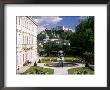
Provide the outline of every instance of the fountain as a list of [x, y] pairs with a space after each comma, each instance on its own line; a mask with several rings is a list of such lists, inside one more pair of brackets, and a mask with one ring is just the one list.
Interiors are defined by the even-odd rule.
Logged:
[[46, 63], [45, 66], [54, 67], [71, 67], [77, 65], [77, 64], [70, 62], [65, 62], [64, 59], [64, 53], [61, 49], [58, 53], [57, 62], [54, 62]]
[[63, 51], [61, 49], [58, 53], [57, 61], [59, 62], [58, 66], [61, 67], [63, 67], [64, 57]]

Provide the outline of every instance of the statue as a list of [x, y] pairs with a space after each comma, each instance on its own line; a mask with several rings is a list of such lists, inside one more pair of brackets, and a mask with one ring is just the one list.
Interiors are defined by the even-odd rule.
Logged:
[[63, 63], [64, 59], [63, 51], [61, 49], [58, 53], [57, 61], [59, 62], [58, 66], [61, 67], [63, 67]]

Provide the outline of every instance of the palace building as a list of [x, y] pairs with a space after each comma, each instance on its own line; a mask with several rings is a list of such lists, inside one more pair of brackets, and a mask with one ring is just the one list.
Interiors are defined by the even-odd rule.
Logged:
[[19, 66], [19, 68], [25, 65], [23, 64], [27, 61], [32, 62], [36, 60], [37, 56], [37, 29], [38, 25], [37, 24], [32, 18], [33, 17], [27, 16], [16, 16], [16, 59], [17, 65], [16, 63], [17, 69]]

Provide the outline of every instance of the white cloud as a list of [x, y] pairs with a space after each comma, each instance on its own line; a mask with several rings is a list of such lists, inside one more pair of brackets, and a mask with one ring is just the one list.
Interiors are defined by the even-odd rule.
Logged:
[[37, 21], [37, 23], [39, 27], [38, 28], [38, 32], [40, 32], [46, 29], [45, 28], [45, 27], [51, 24], [52, 26], [52, 24], [56, 24], [62, 20], [62, 18], [58, 16], [38, 16], [37, 18], [37, 16], [33, 18], [36, 23]]
[[34, 19], [38, 24], [42, 25], [49, 24], [56, 24], [62, 20], [62, 18], [58, 16], [39, 16], [41, 17], [37, 17]]
[[83, 20], [87, 19], [87, 16], [79, 16], [81, 17], [78, 19]]
[[43, 26], [48, 26], [50, 24], [43, 24]]

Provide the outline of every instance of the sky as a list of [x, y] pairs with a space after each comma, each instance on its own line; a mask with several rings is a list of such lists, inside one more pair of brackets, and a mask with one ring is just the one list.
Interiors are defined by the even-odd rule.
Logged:
[[86, 19], [88, 17], [86, 16], [35, 16], [31, 17], [34, 19], [34, 22], [35, 20], [38, 25], [38, 30], [43, 31], [41, 30], [45, 30], [45, 28], [52, 29], [50, 28], [55, 28], [57, 26], [64, 26], [66, 28], [72, 29], [74, 31], [75, 30], [75, 26], [77, 26], [79, 24], [80, 20]]

